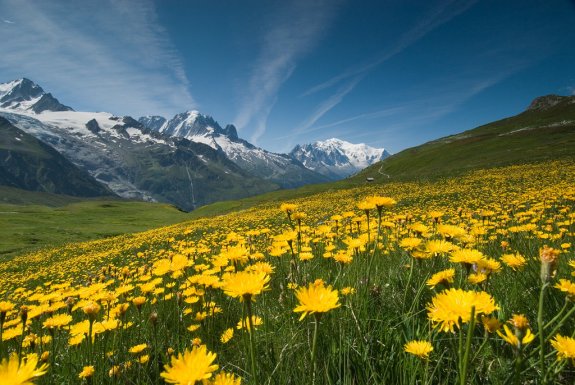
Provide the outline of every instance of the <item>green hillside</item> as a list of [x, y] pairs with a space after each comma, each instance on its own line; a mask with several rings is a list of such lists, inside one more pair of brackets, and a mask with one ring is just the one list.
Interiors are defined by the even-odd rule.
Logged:
[[397, 180], [406, 180], [416, 178], [432, 178], [437, 176], [452, 175], [475, 169], [568, 158], [575, 157], [575, 96], [566, 97], [550, 95], [535, 99], [529, 108], [521, 114], [485, 125], [454, 135], [435, 140], [400, 152], [368, 168], [352, 179], [356, 181], [362, 181], [372, 176], [376, 181]]
[[189, 214], [181, 211], [170, 205], [165, 204], [117, 200], [84, 200], [75, 197], [27, 191], [0, 186], [0, 261], [38, 248], [59, 246], [65, 243], [99, 239], [121, 234], [142, 231], [183, 221], [189, 218]]

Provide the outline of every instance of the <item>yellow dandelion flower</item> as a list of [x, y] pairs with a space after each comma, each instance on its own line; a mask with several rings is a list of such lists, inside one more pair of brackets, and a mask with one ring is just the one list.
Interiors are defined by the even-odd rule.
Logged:
[[450, 261], [454, 263], [461, 263], [469, 265], [475, 264], [482, 260], [485, 256], [480, 251], [473, 249], [461, 249], [452, 252], [451, 254]]
[[514, 314], [510, 320], [508, 322], [517, 329], [523, 331], [527, 329], [529, 325], [529, 322], [526, 316], [522, 314]]
[[143, 344], [136, 345], [132, 347], [129, 349], [129, 353], [136, 354], [140, 353], [148, 347], [149, 346], [145, 343], [141, 343]]
[[371, 196], [366, 199], [376, 207], [379, 212], [383, 208], [390, 208], [397, 204], [396, 200], [390, 197], [378, 196]]
[[489, 333], [493, 333], [501, 328], [502, 324], [496, 317], [491, 316], [487, 317], [488, 316], [482, 316], [481, 319], [483, 326]]
[[432, 277], [427, 280], [426, 284], [432, 288], [441, 284], [447, 287], [454, 282], [455, 273], [455, 269], [451, 268], [439, 272], [434, 274]]
[[557, 352], [557, 359], [571, 359], [575, 361], [575, 339], [567, 336], [562, 336], [558, 334], [551, 341], [552, 345]]
[[147, 353], [146, 355], [141, 355], [143, 356], [138, 357], [137, 361], [141, 364], [144, 364], [148, 362], [150, 357]]
[[193, 332], [197, 330], [201, 327], [201, 324], [191, 324], [187, 329], [188, 331]]
[[33, 380], [43, 375], [47, 372], [48, 364], [43, 364], [38, 367], [37, 366], [39, 359], [38, 355], [34, 353], [27, 355], [21, 362], [16, 354], [11, 354], [7, 360], [3, 359], [0, 364], [0, 384], [21, 385], [33, 385]]
[[449, 253], [455, 249], [457, 249], [453, 243], [443, 240], [430, 240], [425, 243], [424, 247], [426, 252], [432, 256], [436, 256], [445, 254]]
[[80, 372], [78, 377], [81, 379], [92, 377], [95, 372], [95, 370], [94, 366], [84, 366], [82, 371]]
[[526, 264], [526, 259], [521, 254], [517, 253], [513, 254], [504, 254], [501, 258], [502, 262], [512, 269], [512, 270], [516, 271], [522, 267]]
[[411, 251], [417, 248], [422, 243], [422, 239], [420, 238], [408, 237], [409, 238], [404, 238], [400, 241], [399, 246], [407, 251]]
[[345, 287], [340, 290], [340, 291], [343, 296], [347, 296], [352, 295], [356, 293], [356, 289], [352, 287]]
[[449, 331], [454, 332], [454, 327], [460, 327], [460, 323], [468, 323], [470, 320], [472, 307], [475, 307], [475, 314], [478, 315], [484, 314], [489, 315], [498, 308], [493, 298], [487, 292], [466, 291], [459, 289], [448, 289], [436, 295], [432, 298], [432, 303], [427, 307], [428, 313], [428, 318], [445, 332]]
[[280, 206], [280, 211], [282, 211], [288, 214], [289, 215], [294, 212], [296, 211], [298, 206], [295, 204], [286, 203], [282, 203]]
[[225, 344], [230, 341], [233, 337], [234, 333], [234, 329], [233, 328], [229, 328], [225, 330], [224, 331], [220, 337], [220, 341], [224, 344]]
[[296, 290], [296, 296], [300, 304], [294, 309], [294, 312], [302, 312], [301, 321], [307, 314], [322, 313], [327, 312], [340, 306], [338, 292], [337, 290], [333, 290], [331, 286], [324, 286], [323, 281], [319, 284], [311, 283], [307, 288], [303, 287]]
[[234, 374], [230, 373], [220, 372], [215, 376], [213, 382], [212, 381], [210, 385], [241, 385], [241, 379], [240, 377], [236, 377]]
[[427, 359], [433, 348], [429, 341], [424, 341], [415, 340], [407, 342], [404, 346], [404, 351], [408, 353], [416, 356], [420, 358]]
[[101, 308], [101, 306], [97, 303], [92, 301], [92, 302], [87, 303], [82, 309], [85, 314], [91, 319], [95, 319]]
[[511, 331], [507, 325], [503, 325], [505, 333], [504, 335], [499, 329], [497, 332], [500, 337], [505, 341], [516, 348], [519, 348], [532, 342], [535, 336], [528, 327], [523, 335], [517, 336], [517, 333]]
[[566, 279], [560, 279], [559, 281], [554, 287], [558, 289], [567, 294], [567, 298], [572, 301], [575, 299], [575, 283], [572, 282]]
[[69, 324], [72, 320], [72, 316], [68, 314], [59, 314], [46, 319], [43, 323], [43, 327], [49, 329], [60, 328]]
[[[246, 329], [249, 333], [250, 329], [249, 319], [246, 316], [243, 321], [241, 320], [238, 322], [236, 328], [239, 329]], [[263, 321], [262, 321], [261, 317], [256, 316], [252, 316], [252, 323], [255, 330], [258, 326], [262, 325]]]
[[7, 301], [0, 301], [0, 315], [1, 315], [5, 316], [7, 312], [8, 312], [14, 309], [15, 305], [14, 303]]
[[263, 272], [253, 271], [243, 271], [226, 275], [223, 280], [223, 291], [228, 295], [232, 297], [240, 297], [240, 301], [247, 300], [253, 300], [255, 295], [258, 295], [268, 288], [268, 283], [270, 279], [270, 276]]
[[170, 363], [164, 366], [164, 370], [160, 375], [168, 383], [180, 385], [190, 385], [194, 384], [198, 381], [209, 379], [214, 371], [218, 369], [218, 365], [212, 364], [216, 357], [216, 353], [209, 352], [204, 344], [198, 347], [193, 347], [191, 351], [186, 349], [183, 354], [178, 354], [177, 357], [172, 356]]
[[468, 282], [476, 285], [485, 282], [487, 279], [488, 278], [486, 274], [482, 273], [473, 273], [468, 275]]

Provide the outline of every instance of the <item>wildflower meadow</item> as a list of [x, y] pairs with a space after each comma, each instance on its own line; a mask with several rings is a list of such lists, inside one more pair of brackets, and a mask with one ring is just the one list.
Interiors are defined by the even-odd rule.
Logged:
[[575, 383], [575, 162], [553, 162], [474, 171], [458, 177], [416, 182], [394, 182], [326, 192], [296, 200], [267, 202], [245, 211], [191, 221], [150, 231], [38, 251], [0, 263], [0, 384], [182, 384], [231, 385], [342, 384], [571, 384]]

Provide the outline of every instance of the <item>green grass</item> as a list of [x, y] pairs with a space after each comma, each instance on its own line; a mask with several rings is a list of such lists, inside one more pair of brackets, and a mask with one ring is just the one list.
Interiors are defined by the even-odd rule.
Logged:
[[358, 182], [372, 176], [377, 183], [392, 180], [432, 179], [438, 177], [453, 176], [477, 169], [549, 161], [560, 159], [573, 159], [575, 152], [575, 104], [565, 101], [551, 108], [541, 111], [527, 111], [515, 116], [491, 123], [454, 135], [428, 142], [422, 145], [404, 150], [366, 169], [352, 179]]
[[[183, 221], [189, 218], [188, 214], [166, 204], [114, 200], [106, 201], [79, 201], [72, 199], [72, 203], [64, 205], [67, 198], [60, 196], [50, 196], [48, 201], [44, 200], [44, 204], [6, 204], [0, 203], [0, 226], [2, 233], [0, 240], [0, 260], [5, 260], [12, 256], [40, 248], [58, 246], [66, 243], [105, 238], [121, 234], [142, 231]], [[46, 203], [59, 204], [50, 208]], [[38, 203], [42, 200], [36, 195]]]

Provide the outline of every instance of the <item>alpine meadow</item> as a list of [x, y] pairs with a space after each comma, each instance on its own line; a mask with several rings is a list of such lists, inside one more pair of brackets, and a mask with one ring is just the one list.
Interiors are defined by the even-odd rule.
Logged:
[[575, 1], [386, 0], [174, 1], [150, 0], [0, 0], [0, 375], [2, 385], [575, 385], [575, 21]]

